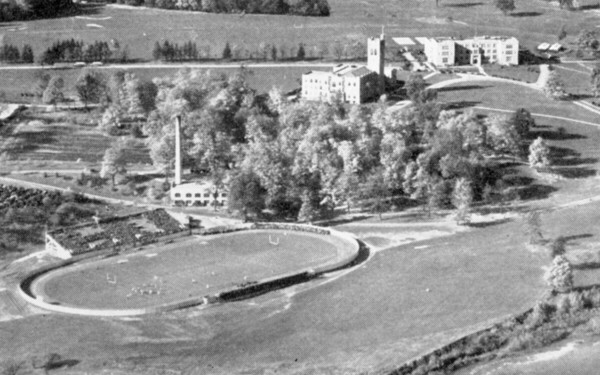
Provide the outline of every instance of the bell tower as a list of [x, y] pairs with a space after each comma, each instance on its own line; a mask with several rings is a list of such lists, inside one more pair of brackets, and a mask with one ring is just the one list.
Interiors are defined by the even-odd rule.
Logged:
[[367, 65], [368, 69], [382, 75], [384, 74], [385, 47], [385, 36], [383, 28], [382, 33], [379, 37], [369, 38], [367, 46], [368, 50], [368, 58]]
[[380, 91], [382, 94], [384, 90], [384, 74], [385, 52], [385, 35], [384, 26], [382, 26], [382, 32], [379, 37], [369, 38], [367, 44], [368, 55], [367, 60], [367, 68], [372, 71], [377, 73], [380, 78], [380, 82], [381, 86]]

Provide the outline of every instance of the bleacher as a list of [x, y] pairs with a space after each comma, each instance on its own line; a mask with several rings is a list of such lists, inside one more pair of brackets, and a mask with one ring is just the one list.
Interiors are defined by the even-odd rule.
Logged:
[[[60, 229], [47, 234], [73, 255], [79, 255], [87, 252], [118, 247], [124, 249], [158, 241], [163, 237], [184, 231], [183, 226], [163, 209], [157, 209], [150, 211], [138, 211], [127, 215], [119, 214], [97, 218], [96, 222]], [[131, 221], [141, 219], [156, 227], [156, 231], [145, 230]], [[85, 229], [92, 229], [93, 233], [84, 235]]]

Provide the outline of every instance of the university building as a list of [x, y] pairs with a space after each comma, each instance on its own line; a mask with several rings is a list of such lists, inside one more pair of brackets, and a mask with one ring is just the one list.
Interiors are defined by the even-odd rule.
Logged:
[[431, 38], [419, 38], [422, 42], [424, 46], [424, 52], [429, 62], [438, 66], [463, 65], [478, 65], [490, 63], [496, 63], [502, 65], [519, 65], [519, 42], [515, 37], [493, 36], [477, 36], [469, 39], [458, 39], [449, 37]]
[[367, 66], [342, 64], [335, 66], [331, 72], [319, 71], [312, 71], [302, 75], [302, 97], [307, 100], [331, 102], [338, 95], [342, 101], [354, 104], [360, 104], [370, 100], [377, 100], [385, 91], [384, 61], [385, 57], [385, 46], [384, 33], [378, 38], [369, 38], [367, 43], [368, 53]]

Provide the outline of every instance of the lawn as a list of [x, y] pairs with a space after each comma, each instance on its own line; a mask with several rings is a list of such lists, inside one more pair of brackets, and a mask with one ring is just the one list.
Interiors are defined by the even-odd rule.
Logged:
[[497, 77], [516, 80], [529, 83], [535, 83], [538, 79], [540, 72], [538, 66], [504, 66], [493, 64], [484, 65], [484, 69], [486, 73], [492, 76]]
[[32, 287], [34, 293], [44, 295], [46, 301], [57, 301], [62, 304], [88, 308], [108, 309], [135, 308], [161, 305], [231, 289], [243, 283], [295, 272], [318, 266], [336, 259], [338, 255], [337, 246], [344, 246], [330, 237], [283, 231], [254, 231], [207, 237], [195, 237], [164, 246], [151, 247], [141, 252], [73, 266], [48, 273], [35, 281]]
[[[584, 110], [568, 101], [556, 101], [548, 99], [539, 91], [516, 84], [480, 81], [463, 83], [440, 89], [438, 97], [441, 102], [452, 104], [454, 108], [463, 109], [478, 106], [508, 110], [515, 110], [520, 108], [528, 109], [531, 113], [537, 113], [557, 116], [595, 123], [600, 123], [597, 114]], [[564, 126], [568, 126], [566, 122]]]

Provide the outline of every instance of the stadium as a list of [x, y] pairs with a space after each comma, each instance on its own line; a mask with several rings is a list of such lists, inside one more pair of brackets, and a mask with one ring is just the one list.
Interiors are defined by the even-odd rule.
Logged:
[[49, 311], [92, 316], [128, 316], [161, 312], [205, 304], [245, 298], [309, 280], [326, 272], [341, 268], [355, 261], [361, 247], [353, 237], [337, 231], [304, 225], [276, 224], [272, 223], [196, 230], [185, 230], [183, 225], [175, 227], [174, 220], [165, 210], [153, 210], [107, 218], [49, 233], [47, 241], [52, 249], [59, 248], [62, 253], [72, 255], [61, 261], [34, 271], [27, 275], [20, 284], [20, 295], [31, 304]]

